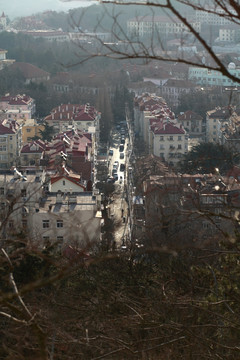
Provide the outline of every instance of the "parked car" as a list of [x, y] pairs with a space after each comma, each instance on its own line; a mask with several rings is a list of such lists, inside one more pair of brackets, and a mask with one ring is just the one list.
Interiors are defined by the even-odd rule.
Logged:
[[113, 176], [115, 181], [118, 181], [118, 174], [116, 172]]
[[117, 175], [117, 170], [115, 168], [114, 170], [113, 168], [112, 173], [113, 178], [116, 173]]
[[114, 177], [108, 177], [106, 181], [108, 182], [106, 183], [114, 183], [115, 181]]
[[119, 151], [122, 152], [124, 151], [124, 145], [120, 145], [119, 147]]
[[113, 150], [111, 148], [109, 151], [109, 156], [113, 156]]
[[116, 160], [113, 165], [116, 165], [117, 169], [119, 165], [119, 161]]
[[124, 159], [124, 153], [122, 151], [120, 154], [120, 159]]
[[125, 169], [125, 164], [120, 164], [120, 171], [122, 171], [122, 173]]

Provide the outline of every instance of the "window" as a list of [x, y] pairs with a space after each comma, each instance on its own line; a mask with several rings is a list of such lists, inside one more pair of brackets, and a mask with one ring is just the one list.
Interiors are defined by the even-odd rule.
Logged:
[[13, 229], [14, 228], [14, 224], [13, 220], [9, 220], [8, 225], [9, 229]]
[[31, 131], [31, 129], [29, 128], [27, 128], [27, 132], [30, 133]]
[[160, 141], [164, 141], [164, 136], [160, 136]]
[[210, 224], [206, 222], [203, 222], [202, 225], [203, 230], [204, 229], [208, 229]]
[[63, 226], [63, 220], [57, 220], [57, 228], [62, 228]]
[[0, 151], [6, 151], [7, 150], [6, 145], [0, 145]]
[[0, 187], [0, 195], [4, 195], [4, 187]]
[[43, 220], [42, 222], [43, 228], [49, 228], [49, 220]]
[[27, 220], [22, 220], [22, 227], [25, 228], [27, 227]]
[[178, 149], [182, 149], [182, 145], [180, 143], [178, 146]]
[[161, 144], [160, 146], [160, 150], [164, 150], [164, 145]]
[[21, 192], [21, 197], [26, 197], [26, 189], [22, 189]]
[[9, 139], [12, 140], [12, 136], [10, 136]]
[[65, 180], [62, 181], [63, 186], [65, 186]]
[[182, 139], [182, 137], [180, 136], [178, 136], [178, 141], [181, 141]]
[[170, 136], [169, 139], [171, 141], [173, 141], [173, 136]]
[[57, 236], [57, 241], [58, 241], [61, 242], [59, 241], [63, 242], [63, 236]]

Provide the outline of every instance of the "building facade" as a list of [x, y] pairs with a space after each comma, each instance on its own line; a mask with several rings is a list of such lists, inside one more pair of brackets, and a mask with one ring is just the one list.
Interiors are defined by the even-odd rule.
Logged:
[[[218, 71], [205, 68], [195, 67], [189, 67], [189, 71], [188, 75], [189, 79], [199, 85], [204, 86], [210, 87], [219, 86], [239, 86], [239, 82], [236, 82], [232, 80]], [[234, 63], [229, 63], [228, 68], [229, 73], [237, 77], [238, 79], [240, 76], [240, 69], [239, 67], [238, 69]]]

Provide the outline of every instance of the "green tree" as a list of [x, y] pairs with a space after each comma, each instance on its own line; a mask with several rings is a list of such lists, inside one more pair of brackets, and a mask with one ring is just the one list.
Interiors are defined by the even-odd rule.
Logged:
[[132, 114], [133, 110], [133, 96], [129, 91], [126, 86], [117, 85], [115, 89], [114, 95], [112, 101], [112, 105], [114, 121], [116, 123], [120, 122], [125, 120], [126, 116], [125, 110], [126, 106], [127, 105], [129, 109], [131, 114]]
[[110, 132], [112, 127], [113, 117], [111, 105], [107, 89], [105, 86], [104, 88], [100, 90], [96, 103], [97, 110], [101, 112], [100, 127], [100, 139], [103, 143], [107, 143], [109, 140]]
[[54, 133], [54, 128], [51, 126], [46, 122], [44, 122], [44, 129], [39, 131], [41, 132], [40, 133], [43, 140], [51, 141], [53, 137], [55, 132]]
[[202, 143], [193, 147], [190, 152], [185, 155], [180, 165], [180, 170], [184, 173], [191, 173], [189, 174], [198, 173], [215, 173], [217, 167], [221, 173], [225, 173], [229, 169], [235, 164], [239, 162], [239, 155], [233, 153], [228, 149], [222, 145], [213, 143]]

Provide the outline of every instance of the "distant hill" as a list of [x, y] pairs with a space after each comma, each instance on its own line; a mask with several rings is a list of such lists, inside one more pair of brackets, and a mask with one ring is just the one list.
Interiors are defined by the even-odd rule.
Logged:
[[[61, 28], [65, 31], [71, 31], [75, 28], [79, 28], [82, 30], [86, 30], [90, 31], [94, 30], [104, 32], [110, 32], [116, 17], [119, 23], [125, 30], [127, 21], [128, 20], [137, 16], [152, 15], [163, 15], [167, 13], [161, 9], [156, 7], [152, 8], [148, 6], [125, 5], [101, 4], [94, 4], [88, 7], [84, 7], [69, 10], [69, 13], [50, 11], [37, 15], [50, 27], [55, 28]], [[184, 15], [189, 15], [193, 12], [191, 8], [187, 8], [181, 4], [177, 3], [176, 8], [181, 9], [181, 13]]]

